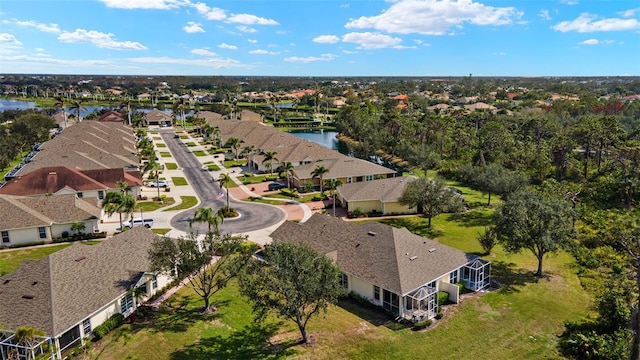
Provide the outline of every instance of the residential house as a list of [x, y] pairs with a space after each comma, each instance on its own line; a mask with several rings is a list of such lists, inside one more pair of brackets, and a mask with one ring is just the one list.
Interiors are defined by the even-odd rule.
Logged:
[[109, 111], [99, 116], [98, 121], [101, 122], [115, 122], [124, 123], [125, 119], [123, 115], [119, 112], [112, 110]]
[[323, 180], [335, 179], [340, 180], [343, 184], [347, 184], [373, 181], [375, 179], [395, 177], [396, 171], [368, 161], [352, 157], [342, 156], [341, 157], [314, 161], [294, 167], [294, 175], [292, 179], [294, 187], [300, 187], [309, 181], [315, 185], [320, 185], [320, 178], [313, 177], [313, 173], [317, 166], [322, 166], [328, 170], [323, 176]]
[[460, 298], [458, 283], [462, 281], [469, 290], [476, 291], [487, 288], [490, 283], [490, 263], [478, 257], [414, 234], [404, 228], [398, 228], [375, 222], [370, 222], [359, 225], [326, 215], [316, 213], [304, 223], [286, 221], [271, 234], [273, 241], [294, 244], [304, 244], [333, 260], [335, 264], [342, 272], [341, 283], [347, 291], [352, 292], [387, 310], [400, 318], [416, 321], [435, 317], [437, 313], [437, 294], [441, 291], [448, 292], [450, 302], [458, 303]]
[[165, 112], [155, 109], [144, 115], [144, 119], [147, 125], [156, 125], [161, 126], [163, 125], [168, 126], [172, 126], [173, 123], [173, 119], [171, 115]]
[[137, 197], [141, 193], [142, 181], [140, 171], [125, 172], [123, 168], [84, 170], [62, 166], [37, 168], [8, 182], [0, 189], [0, 194], [24, 196], [52, 194], [74, 194], [80, 198], [92, 198], [103, 199], [107, 191], [119, 191], [118, 182], [124, 182], [129, 186], [131, 194]]
[[240, 120], [245, 121], [263, 122], [263, 117], [261, 114], [248, 110], [242, 110], [239, 115]]
[[84, 232], [99, 232], [98, 224], [101, 212], [97, 199], [79, 199], [73, 194], [51, 196], [22, 196], [0, 195], [0, 221], [1, 246], [5, 247], [40, 241], [50, 242], [57, 237], [61, 237], [65, 234], [73, 234], [71, 227], [76, 222], [82, 222], [85, 226]]
[[44, 351], [46, 345], [55, 350], [54, 359], [62, 359], [66, 350], [81, 344], [97, 326], [116, 313], [122, 314], [126, 317], [132, 314], [140, 305], [169, 283], [172, 279], [166, 274], [151, 273], [148, 252], [157, 235], [144, 227], [137, 227], [92, 246], [78, 243], [37, 260], [27, 259], [15, 271], [0, 277], [0, 335], [0, 353], [5, 360], [9, 351], [20, 350], [12, 334], [20, 327], [27, 326], [44, 331], [46, 335], [31, 349], [21, 349], [28, 351], [32, 350], [37, 354]]
[[384, 215], [401, 214], [413, 214], [417, 213], [417, 207], [412, 207], [400, 204], [399, 199], [404, 191], [408, 183], [415, 179], [414, 177], [405, 177], [400, 176], [395, 177], [355, 183], [347, 183], [337, 188], [336, 196], [344, 208], [349, 212], [353, 212], [357, 208], [361, 208], [365, 213], [376, 212]]

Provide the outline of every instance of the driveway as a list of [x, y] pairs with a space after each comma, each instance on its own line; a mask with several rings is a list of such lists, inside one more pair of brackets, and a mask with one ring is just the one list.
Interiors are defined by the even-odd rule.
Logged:
[[[226, 205], [226, 192], [222, 199], [218, 197], [220, 187], [216, 179], [201, 164], [192, 152], [192, 148], [186, 146], [181, 139], [174, 138], [174, 129], [161, 129], [159, 132], [164, 142], [171, 151], [174, 159], [178, 165], [183, 171], [186, 178], [200, 200], [198, 207], [211, 207], [214, 211]], [[266, 204], [239, 202], [230, 197], [229, 205], [237, 210], [240, 216], [233, 219], [225, 219], [220, 229], [221, 233], [242, 234], [266, 228], [277, 224], [285, 220], [286, 213], [280, 208]], [[172, 227], [185, 232], [196, 231], [203, 233], [207, 231], [207, 224], [194, 223], [192, 228], [189, 223], [196, 209], [192, 208], [176, 215], [169, 221]]]

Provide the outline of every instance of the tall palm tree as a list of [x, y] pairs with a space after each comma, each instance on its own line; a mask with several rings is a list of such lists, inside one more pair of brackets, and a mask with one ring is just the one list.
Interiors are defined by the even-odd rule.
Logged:
[[251, 169], [251, 161], [253, 154], [255, 154], [256, 151], [255, 146], [251, 145], [249, 145], [244, 147], [241, 153], [241, 155], [244, 154], [247, 158], [247, 164]]
[[230, 183], [233, 181], [230, 175], [225, 173], [221, 173], [218, 180], [221, 187], [224, 187], [226, 190], [226, 201], [227, 205], [226, 206], [228, 211], [230, 209], [229, 200], [229, 193], [228, 188]]
[[177, 119], [178, 117], [177, 115], [179, 114], [181, 119], [182, 119], [183, 127], [184, 129], [186, 127], [184, 111], [187, 105], [186, 104], [184, 98], [180, 97], [173, 104], [173, 111]]
[[102, 201], [102, 208], [108, 216], [118, 213], [119, 215], [120, 228], [122, 229], [122, 214], [128, 214], [126, 215], [132, 214], [135, 208], [135, 199], [132, 195], [128, 194], [124, 194], [120, 192], [111, 191], [106, 194], [104, 199]]
[[343, 185], [343, 181], [339, 180], [333, 178], [328, 180], [325, 183], [326, 185], [330, 190], [333, 202], [333, 215], [335, 218], [336, 214], [336, 189], [342, 185]]
[[292, 163], [290, 162], [286, 162], [281, 166], [283, 173], [284, 171], [287, 181], [287, 185], [289, 190], [291, 190], [291, 177], [295, 175], [294, 171], [294, 167]]
[[325, 174], [329, 172], [329, 169], [321, 165], [316, 165], [315, 169], [311, 172], [312, 177], [315, 178], [319, 178], [320, 190], [321, 198], [323, 195], [323, 179]]
[[81, 120], [81, 116], [80, 114], [82, 110], [87, 110], [81, 105], [81, 101], [77, 100], [73, 100], [69, 106], [69, 110], [71, 111], [75, 110], [76, 112], [76, 117], [78, 122], [82, 121]]
[[212, 208], [200, 208], [195, 211], [193, 218], [188, 222], [191, 228], [192, 224], [197, 222], [199, 223], [206, 222], [208, 226], [208, 233], [212, 233], [213, 228], [213, 234], [217, 236], [219, 235], [219, 228], [225, 218], [218, 213], [214, 212]]
[[67, 114], [66, 109], [67, 101], [64, 97], [60, 96], [58, 96], [55, 101], [54, 103], [54, 107], [58, 107], [62, 109], [64, 118], [64, 125], [66, 129], [68, 125]]
[[128, 121], [128, 125], [132, 125], [131, 110], [131, 99], [129, 98], [127, 98], [120, 103], [119, 107], [120, 111], [122, 109], [126, 109], [127, 113]]
[[238, 160], [238, 151], [240, 148], [240, 139], [239, 139], [235, 137], [230, 137], [227, 141], [225, 145], [229, 146], [234, 152], [236, 160], [237, 158]]
[[156, 186], [158, 194], [157, 196], [159, 201], [160, 199], [160, 186], [158, 186], [159, 174], [162, 169], [163, 171], [163, 165], [159, 163], [154, 159], [150, 159], [141, 169], [143, 178], [146, 173], [148, 173], [154, 177], [156, 181]]
[[277, 153], [278, 152], [272, 151], [268, 151], [263, 153], [264, 157], [262, 164], [268, 163], [267, 164], [270, 170], [270, 176], [273, 172], [273, 161], [278, 161], [280, 160], [276, 157]]

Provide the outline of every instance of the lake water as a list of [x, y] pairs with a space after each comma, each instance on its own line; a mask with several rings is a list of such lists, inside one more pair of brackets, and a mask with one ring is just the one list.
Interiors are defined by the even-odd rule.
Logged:
[[346, 144], [336, 138], [339, 133], [335, 131], [321, 130], [293, 130], [288, 132], [302, 139], [309, 140], [331, 149], [336, 150], [343, 154], [348, 155], [349, 153], [348, 149]]
[[[19, 100], [9, 99], [0, 99], [0, 111], [11, 110], [24, 110], [36, 108], [35, 102]], [[96, 110], [100, 110], [104, 108], [104, 106], [83, 106], [80, 112], [80, 116], [84, 117]], [[136, 111], [148, 112], [154, 109], [152, 108], [135, 108]], [[169, 109], [159, 109], [162, 111], [171, 114], [173, 110]], [[193, 111], [188, 111], [190, 112], [185, 112], [185, 116], [193, 115]], [[75, 114], [75, 111], [71, 111], [67, 110], [67, 112]]]

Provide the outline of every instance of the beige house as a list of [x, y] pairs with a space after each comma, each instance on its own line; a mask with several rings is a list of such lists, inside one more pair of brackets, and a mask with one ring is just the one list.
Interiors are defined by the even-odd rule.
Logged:
[[162, 126], [160, 125], [172, 126], [173, 122], [173, 119], [171, 115], [160, 110], [154, 109], [144, 115], [144, 120], [147, 125], [157, 125]]
[[404, 228], [398, 228], [375, 222], [369, 222], [359, 225], [326, 215], [316, 213], [304, 223], [286, 221], [271, 234], [273, 241], [294, 244], [305, 244], [333, 260], [338, 268], [342, 271], [341, 282], [345, 289], [367, 299], [372, 303], [402, 318], [414, 321], [418, 321], [435, 317], [437, 313], [437, 293], [443, 291], [448, 293], [448, 300], [457, 304], [460, 300], [460, 289], [455, 283], [464, 282], [465, 287], [473, 291], [482, 290], [490, 285], [490, 263], [478, 257], [414, 234]]
[[79, 199], [73, 194], [67, 195], [41, 196], [32, 196], [26, 197], [6, 195], [0, 195], [0, 222], [0, 246], [6, 247], [42, 241], [50, 242], [57, 237], [62, 237], [64, 233], [70, 235], [75, 233], [71, 228], [74, 222], [82, 222], [85, 226], [85, 234], [99, 231], [98, 223], [101, 215], [101, 211], [96, 199]]
[[294, 175], [292, 179], [294, 187], [299, 187], [309, 182], [319, 186], [321, 180], [317, 177], [313, 177], [313, 173], [317, 166], [321, 166], [329, 170], [323, 176], [323, 180], [335, 179], [340, 181], [344, 184], [371, 182], [377, 179], [387, 178], [395, 176], [396, 171], [368, 161], [352, 157], [344, 156], [340, 157], [314, 161], [294, 167]]
[[361, 208], [365, 213], [376, 212], [384, 215], [403, 214], [413, 214], [417, 213], [417, 207], [411, 207], [399, 203], [399, 200], [407, 184], [416, 178], [399, 176], [394, 178], [378, 179], [362, 183], [357, 183], [345, 184], [337, 188], [338, 200], [348, 212], [352, 212], [357, 208]]
[[[46, 347], [54, 350], [52, 358], [63, 359], [69, 349], [81, 344], [97, 326], [116, 313], [129, 316], [144, 302], [169, 283], [172, 279], [166, 274], [151, 273], [148, 252], [157, 235], [143, 227], [137, 227], [92, 246], [78, 243], [37, 260], [25, 260], [17, 270], [0, 277], [0, 327], [0, 355], [4, 360], [11, 351], [18, 351], [26, 360], [28, 351], [38, 355], [44, 353]], [[19, 346], [12, 335], [20, 326], [28, 326], [44, 331], [46, 335], [38, 338], [38, 342], [30, 349]], [[133, 289], [139, 290], [140, 296], [133, 296]]]

